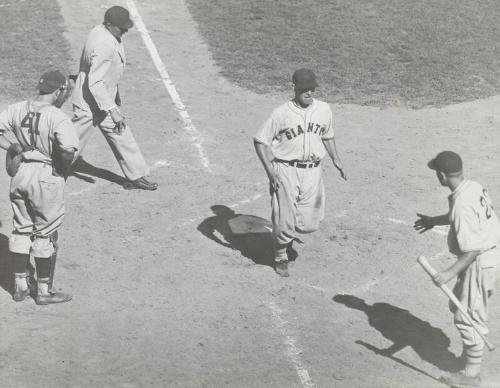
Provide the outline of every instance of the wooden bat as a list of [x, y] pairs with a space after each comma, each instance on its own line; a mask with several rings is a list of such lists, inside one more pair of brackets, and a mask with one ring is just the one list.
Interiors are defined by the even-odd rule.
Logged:
[[[495, 347], [478, 328], [477, 326], [461, 303], [449, 288], [444, 284], [438, 287], [443, 291], [462, 314], [468, 322], [484, 341], [490, 351], [495, 350]], [[437, 272], [430, 264], [427, 259], [423, 256], [419, 256], [417, 260], [424, 270], [433, 278]]]

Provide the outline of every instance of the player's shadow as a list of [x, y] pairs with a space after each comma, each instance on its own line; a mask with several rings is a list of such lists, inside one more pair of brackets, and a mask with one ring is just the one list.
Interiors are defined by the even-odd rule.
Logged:
[[[337, 294], [333, 297], [333, 301], [363, 312], [367, 315], [369, 325], [377, 330], [393, 344], [385, 349], [379, 349], [375, 351], [378, 355], [389, 357], [408, 346], [412, 348], [422, 360], [430, 363], [444, 371], [455, 372], [461, 369], [462, 360], [449, 351], [450, 340], [443, 331], [416, 317], [407, 310], [385, 303], [376, 303], [369, 305], [364, 300], [352, 295]], [[365, 345], [368, 349], [373, 350], [373, 346], [366, 346], [363, 341], [357, 341], [358, 344]]]
[[222, 205], [212, 205], [211, 209], [215, 215], [205, 219], [197, 228], [202, 234], [211, 240], [227, 248], [238, 250], [243, 256], [252, 260], [255, 264], [273, 266], [273, 254], [272, 237], [271, 232], [272, 228], [269, 221], [259, 217], [251, 215], [237, 214], [229, 207]]
[[119, 185], [123, 185], [127, 179], [106, 169], [96, 167], [89, 163], [80, 156], [73, 164], [72, 169], [70, 176], [73, 176], [88, 183], [95, 183], [95, 179], [91, 177], [93, 177], [105, 180]]

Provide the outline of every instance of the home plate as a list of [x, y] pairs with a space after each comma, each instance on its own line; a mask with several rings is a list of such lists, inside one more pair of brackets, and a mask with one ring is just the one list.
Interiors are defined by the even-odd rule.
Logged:
[[239, 214], [229, 220], [228, 223], [233, 234], [264, 233], [268, 233], [272, 232], [272, 223], [268, 220], [257, 216], [249, 215]]

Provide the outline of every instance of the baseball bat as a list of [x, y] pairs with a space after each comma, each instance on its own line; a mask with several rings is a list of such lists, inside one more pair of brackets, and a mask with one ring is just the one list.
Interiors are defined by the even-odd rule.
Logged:
[[[490, 351], [495, 350], [495, 347], [478, 328], [476, 324], [472, 319], [465, 308], [450, 289], [444, 284], [438, 287], [443, 291], [462, 314], [468, 322], [484, 341]], [[419, 256], [417, 260], [424, 270], [433, 278], [437, 272], [430, 264], [427, 259], [423, 256]]]

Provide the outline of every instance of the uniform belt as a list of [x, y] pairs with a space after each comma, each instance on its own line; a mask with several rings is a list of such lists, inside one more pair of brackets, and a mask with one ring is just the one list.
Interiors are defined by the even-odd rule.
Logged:
[[319, 160], [314, 162], [301, 161], [295, 160], [291, 160], [289, 161], [276, 158], [275, 161], [282, 163], [287, 164], [293, 167], [302, 168], [311, 168], [319, 166], [320, 162]]

